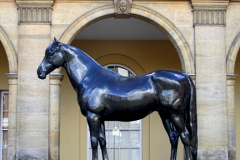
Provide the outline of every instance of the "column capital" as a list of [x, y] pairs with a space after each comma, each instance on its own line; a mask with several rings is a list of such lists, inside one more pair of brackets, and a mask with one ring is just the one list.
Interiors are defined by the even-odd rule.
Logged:
[[18, 74], [16, 73], [6, 73], [5, 76], [6, 76], [8, 80], [8, 84], [11, 85], [17, 85]]
[[197, 0], [192, 0], [191, 2], [192, 8], [193, 6], [194, 21], [194, 26], [199, 25], [220, 25], [225, 26], [226, 24], [226, 13], [225, 13], [228, 6], [229, 1], [223, 0], [214, 1], [212, 0], [201, 0], [203, 1]]
[[37, 24], [41, 23], [47, 24], [51, 24], [51, 15], [52, 9], [51, 7], [53, 6], [54, 2], [53, 0], [39, 1], [32, 1], [26, 0], [20, 1], [22, 0], [16, 0], [16, 4], [18, 5], [18, 10], [19, 14], [18, 18], [19, 20], [19, 24], [29, 23], [32, 24]]
[[227, 86], [235, 86], [235, 82], [238, 77], [238, 75], [231, 74], [227, 74], [226, 76], [227, 82]]
[[49, 75], [50, 81], [50, 85], [61, 85], [61, 81], [63, 80], [64, 76], [62, 74], [58, 73], [52, 73]]

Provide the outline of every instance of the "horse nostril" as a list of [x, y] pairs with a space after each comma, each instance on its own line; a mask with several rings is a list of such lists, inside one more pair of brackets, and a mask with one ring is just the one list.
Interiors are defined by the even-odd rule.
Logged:
[[37, 71], [37, 73], [39, 76], [42, 72], [43, 71], [39, 68]]

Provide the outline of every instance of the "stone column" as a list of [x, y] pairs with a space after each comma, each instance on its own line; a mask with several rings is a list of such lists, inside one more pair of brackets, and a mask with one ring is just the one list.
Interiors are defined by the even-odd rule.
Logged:
[[16, 148], [17, 124], [16, 118], [17, 116], [17, 91], [18, 75], [15, 73], [10, 73], [5, 75], [8, 79], [9, 89], [9, 110], [8, 114], [9, 114], [8, 121], [9, 125], [8, 130], [8, 159], [13, 160], [11, 159], [16, 159], [15, 154], [16, 156]]
[[16, 1], [19, 8], [19, 31], [18, 74], [18, 78], [17, 123], [17, 136], [16, 159], [48, 159], [49, 137], [49, 80], [48, 76], [44, 81], [37, 78], [37, 69], [45, 54], [45, 51], [51, 42], [51, 31], [50, 27], [51, 17], [51, 6], [54, 1], [29, 1]]
[[235, 118], [235, 80], [237, 79], [238, 75], [227, 75], [227, 99], [228, 117], [228, 160], [236, 160], [236, 135]]
[[50, 75], [50, 100], [49, 119], [49, 159], [54, 160], [59, 160], [60, 158], [60, 99], [61, 81], [63, 80], [63, 76], [64, 75], [55, 73]]
[[227, 121], [227, 108], [226, 63], [226, 51], [225, 53], [226, 39], [225, 14], [228, 3], [227, 1], [196, 1], [192, 1], [194, 19], [195, 41], [196, 72], [197, 103], [198, 121], [198, 160], [212, 159], [223, 160], [228, 159], [228, 141], [227, 128], [228, 130]]

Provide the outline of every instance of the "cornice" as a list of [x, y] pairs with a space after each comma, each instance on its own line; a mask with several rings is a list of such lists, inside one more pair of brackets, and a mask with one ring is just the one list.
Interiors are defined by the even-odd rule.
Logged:
[[191, 1], [191, 4], [194, 9], [200, 9], [204, 8], [207, 9], [205, 8], [212, 9], [216, 9], [214, 8], [219, 9], [226, 9], [229, 3], [229, 1]]
[[30, 7], [28, 6], [33, 7], [41, 7], [39, 6], [44, 7], [49, 7], [53, 6], [54, 2], [53, 0], [45, 1], [21, 1], [17, 0], [16, 3], [19, 7], [23, 7], [27, 6]]

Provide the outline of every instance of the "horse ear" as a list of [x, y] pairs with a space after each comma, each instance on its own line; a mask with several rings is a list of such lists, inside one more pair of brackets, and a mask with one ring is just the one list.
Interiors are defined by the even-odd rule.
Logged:
[[54, 36], [54, 41], [57, 42], [58, 42], [56, 38]]

